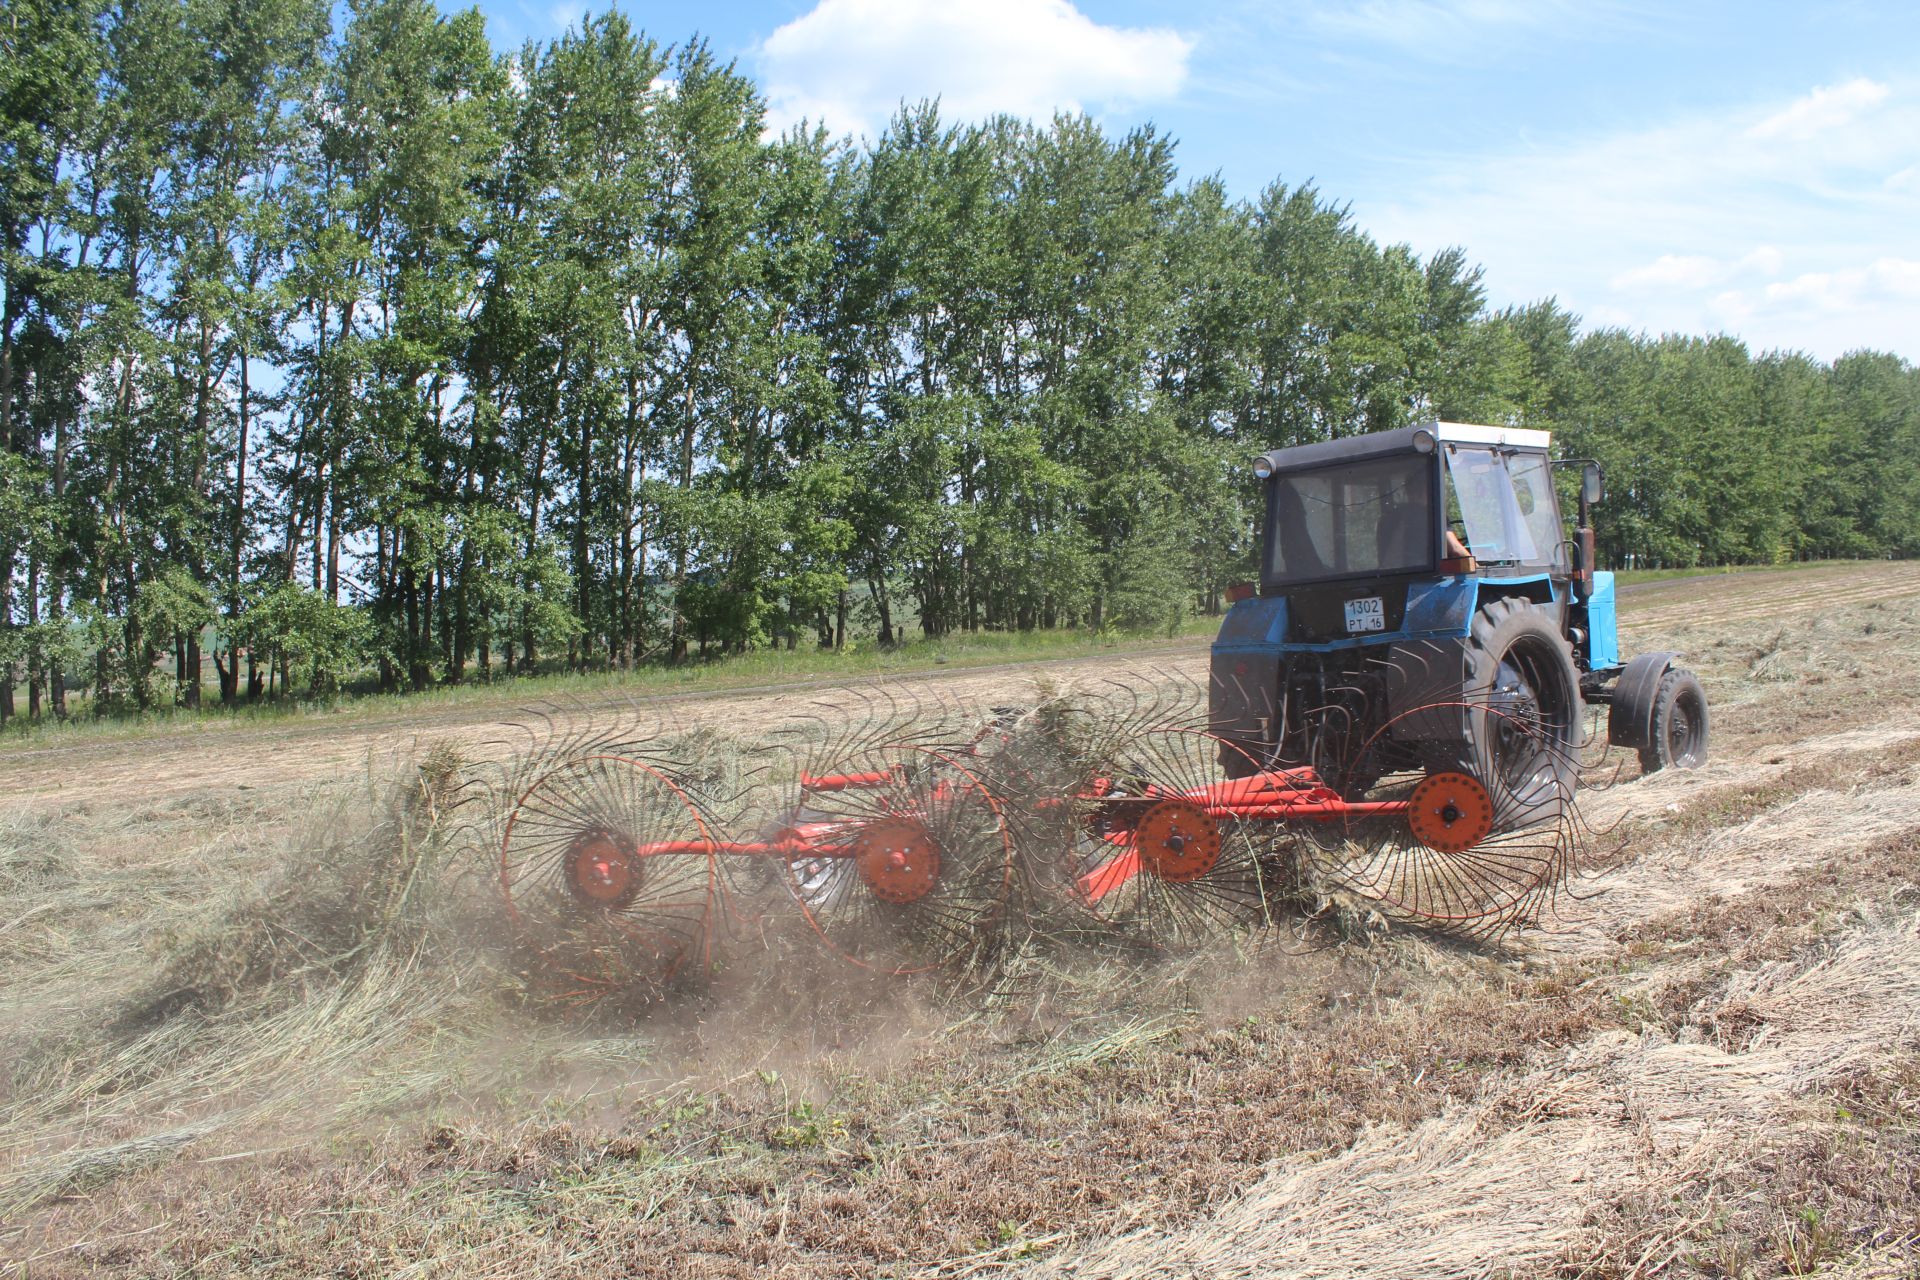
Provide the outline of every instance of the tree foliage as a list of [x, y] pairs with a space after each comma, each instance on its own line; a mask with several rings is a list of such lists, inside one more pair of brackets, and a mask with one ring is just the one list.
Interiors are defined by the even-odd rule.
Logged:
[[1613, 481], [1600, 544], [1612, 564], [1683, 565], [1920, 552], [1920, 372], [1897, 356], [1859, 351], [1829, 365], [1792, 352], [1751, 353], [1735, 339], [1588, 331], [1552, 300], [1496, 312], [1465, 249], [1420, 257], [1369, 238], [1337, 199], [1281, 181], [1243, 202], [1214, 178], [1180, 181], [1172, 141], [1150, 126], [1114, 136], [1083, 116], [950, 125], [931, 103], [904, 107], [879, 139], [859, 146], [804, 127], [772, 134], [756, 84], [700, 43], [664, 47], [616, 12], [500, 56], [476, 12], [442, 13], [431, 0], [12, 0], [0, 32], [0, 715], [64, 713], [69, 689], [92, 688], [98, 705], [197, 702], [209, 656], [225, 701], [319, 688], [361, 673], [392, 690], [556, 667], [607, 668], [757, 647], [1041, 627], [1171, 628], [1252, 571], [1256, 492], [1243, 463], [1253, 451], [1440, 417], [1551, 428], [1566, 454], [1599, 458]]

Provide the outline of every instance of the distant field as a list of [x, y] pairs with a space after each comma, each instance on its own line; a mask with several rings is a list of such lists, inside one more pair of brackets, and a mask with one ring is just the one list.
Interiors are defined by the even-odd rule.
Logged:
[[85, 714], [86, 699], [73, 699], [74, 719], [68, 723], [15, 721], [0, 738], [0, 755], [11, 741], [73, 733], [142, 734], [226, 721], [253, 722], [291, 717], [405, 714], [408, 708], [423, 712], [462, 707], [494, 707], [555, 697], [592, 696], [617, 691], [651, 694], [718, 692], [766, 685], [819, 683], [1025, 662], [1070, 661], [1097, 655], [1129, 655], [1193, 645], [1218, 631], [1219, 618], [1194, 616], [1175, 632], [1101, 634], [1079, 629], [959, 633], [938, 640], [910, 639], [884, 649], [867, 640], [838, 653], [805, 645], [792, 650], [774, 648], [692, 661], [680, 666], [647, 665], [628, 672], [561, 673], [433, 687], [419, 693], [344, 692], [319, 699], [302, 697], [230, 708], [219, 706], [217, 685], [205, 688], [202, 713], [162, 708], [144, 715], [98, 720]]
[[[70, 722], [14, 720], [0, 736], [0, 756], [18, 741], [46, 746], [75, 734], [120, 737], [315, 717], [429, 715], [459, 709], [474, 712], [554, 698], [596, 697], [620, 691], [645, 696], [679, 693], [709, 693], [785, 685], [803, 686], [862, 678], [894, 678], [919, 673], [1033, 662], [1070, 662], [1104, 655], [1119, 659], [1208, 643], [1219, 628], [1219, 617], [1198, 616], [1187, 619], [1177, 633], [1098, 634], [1076, 629], [957, 634], [939, 640], [911, 639], [883, 650], [868, 640], [837, 654], [806, 645], [793, 650], [769, 649], [691, 662], [679, 667], [647, 666], [631, 672], [562, 673], [456, 686], [439, 685], [420, 693], [396, 695], [348, 691], [321, 699], [299, 698], [227, 709], [219, 705], [217, 686], [205, 687], [203, 712], [162, 709], [147, 714], [102, 720], [86, 715], [87, 700], [75, 697]], [[1655, 583], [1763, 573], [1804, 573], [1846, 569], [1860, 562], [1835, 561], [1802, 565], [1622, 571], [1616, 575], [1621, 587], [1638, 590]], [[16, 704], [26, 707], [23, 689]]]

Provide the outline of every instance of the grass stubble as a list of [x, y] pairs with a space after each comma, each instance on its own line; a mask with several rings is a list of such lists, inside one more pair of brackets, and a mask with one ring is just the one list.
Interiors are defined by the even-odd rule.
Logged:
[[[17, 1274], [964, 1275], [1036, 1263], [1078, 1274], [1325, 1273], [1363, 1241], [1375, 1275], [1410, 1257], [1434, 1273], [1770, 1275], [1911, 1267], [1918, 1137], [1912, 1032], [1896, 981], [1872, 1036], [1815, 1072], [1791, 1055], [1797, 1008], [1836, 1000], [1818, 974], [1881, 974], [1857, 958], [1901, 937], [1915, 911], [1916, 811], [1885, 800], [1915, 789], [1914, 747], [1899, 730], [1920, 665], [1912, 606], [1864, 604], [1755, 636], [1717, 636], [1710, 618], [1670, 629], [1711, 683], [1721, 764], [1690, 777], [1624, 783], [1595, 802], [1619, 807], [1600, 881], [1680, 870], [1742, 829], [1827, 839], [1833, 847], [1725, 885], [1611, 909], [1626, 891], [1567, 906], [1583, 945], [1468, 947], [1345, 913], [1235, 938], [1174, 963], [1072, 948], [1038, 949], [971, 981], [885, 980], [834, 963], [780, 924], [733, 940], [711, 980], [643, 1009], [555, 1010], [527, 958], [506, 945], [480, 868], [461, 858], [457, 759], [433, 752], [299, 795], [19, 815], [0, 831], [0, 1251]], [[1675, 1049], [1775, 1067], [1739, 1104], [1689, 1118], [1713, 1143], [1618, 1152], [1578, 1195], [1561, 1185], [1568, 1142], [1626, 1143], [1614, 1118]], [[1303, 1258], [1286, 1255], [1285, 1206], [1397, 1177], [1405, 1211], [1380, 1192]], [[1466, 1220], [1408, 1231], [1438, 1204], [1525, 1207], [1528, 1188], [1554, 1197], [1524, 1240]], [[1870, 800], [1888, 811], [1869, 839], [1846, 843], [1848, 808]], [[1190, 1256], [1195, 1238], [1236, 1241], [1226, 1256]]]

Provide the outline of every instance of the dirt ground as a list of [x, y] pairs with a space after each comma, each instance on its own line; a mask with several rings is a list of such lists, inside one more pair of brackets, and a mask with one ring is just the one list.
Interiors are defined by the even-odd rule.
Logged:
[[[1654, 583], [1622, 596], [1625, 647], [1679, 649], [1705, 680], [1716, 720], [1708, 768], [1641, 779], [1630, 757], [1597, 769], [1583, 804], [1588, 865], [1537, 930], [1471, 945], [1334, 909], [1173, 960], [1054, 949], [971, 979], [883, 979], [843, 966], [778, 926], [736, 938], [708, 977], [645, 1009], [579, 1008], [554, 1001], [498, 929], [454, 783], [538, 742], [554, 720], [478, 705], [408, 717], [297, 721], [0, 751], [0, 1263], [23, 1275], [966, 1275], [1022, 1269], [1071, 1276], [1920, 1275], [1920, 564], [1884, 564]], [[1204, 647], [1141, 659], [960, 671], [875, 689], [766, 691], [567, 708], [567, 716], [743, 737], [805, 717], [813, 704], [1030, 702], [1038, 684], [1190, 682], [1204, 671]]]

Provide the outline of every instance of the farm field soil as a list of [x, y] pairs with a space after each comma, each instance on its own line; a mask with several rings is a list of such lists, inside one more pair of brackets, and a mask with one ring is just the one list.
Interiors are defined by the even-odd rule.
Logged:
[[[658, 1007], [577, 1009], [554, 1003], [488, 914], [485, 867], [465, 857], [450, 779], [539, 737], [546, 723], [479, 708], [0, 751], [0, 1275], [963, 1275], [1010, 1271], [1072, 1276], [1911, 1275], [1920, 1261], [1920, 566], [1894, 563], [1645, 584], [1622, 598], [1626, 647], [1681, 649], [1714, 700], [1714, 759], [1704, 770], [1639, 779], [1632, 759], [1609, 761], [1586, 802], [1591, 865], [1538, 928], [1494, 946], [1387, 928], [1349, 903], [1173, 961], [1053, 948], [978, 980], [883, 980], [834, 963], [779, 926], [739, 941], [709, 981]], [[1199, 647], [1146, 660], [965, 671], [890, 685], [890, 696], [982, 705], [1033, 700], [1037, 683], [1192, 681], [1206, 660]], [[686, 732], [749, 734], [848, 695], [816, 688], [649, 701], [622, 712]]]

